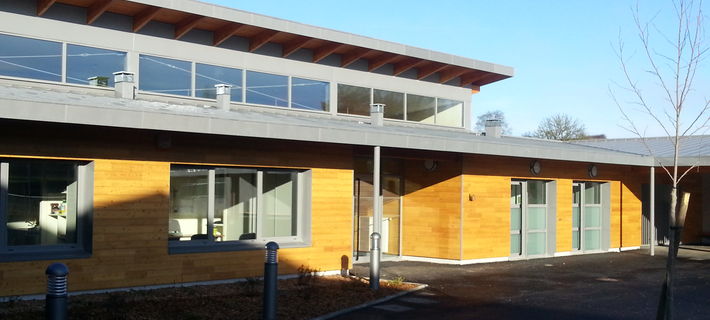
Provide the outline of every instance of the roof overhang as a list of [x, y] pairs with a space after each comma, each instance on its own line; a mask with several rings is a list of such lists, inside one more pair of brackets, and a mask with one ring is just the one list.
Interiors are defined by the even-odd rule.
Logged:
[[393, 65], [393, 75], [397, 76], [412, 69], [416, 70], [416, 78], [421, 80], [437, 74], [436, 81], [477, 90], [482, 86], [513, 76], [513, 68], [486, 62], [357, 35], [299, 23], [191, 0], [172, 1], [159, 0], [37, 0], [37, 15], [42, 16], [56, 4], [62, 4], [86, 8], [86, 23], [91, 25], [107, 12], [131, 17], [133, 21], [132, 32], [138, 32], [152, 21], [174, 25], [174, 39], [180, 39], [193, 29], [198, 29], [211, 32], [213, 36], [212, 45], [217, 46], [235, 35], [249, 40], [249, 52], [255, 52], [268, 43], [279, 44], [282, 48], [282, 56], [287, 57], [301, 49], [307, 49], [313, 51], [312, 62], [316, 63], [334, 54], [340, 55], [340, 67], [346, 67], [361, 59], [367, 62], [368, 71], [372, 72], [388, 64]]

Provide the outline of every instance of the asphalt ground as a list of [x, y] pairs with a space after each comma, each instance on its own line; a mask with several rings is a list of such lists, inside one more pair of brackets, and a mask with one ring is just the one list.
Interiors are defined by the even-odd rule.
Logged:
[[[667, 249], [657, 248], [655, 256], [650, 256], [647, 250], [638, 250], [619, 253], [607, 253], [458, 266], [417, 262], [395, 261], [382, 263], [381, 279], [403, 278], [407, 281], [429, 284], [428, 288], [397, 299], [340, 316], [336, 319], [376, 320], [381, 319], [655, 319], [658, 302], [665, 275]], [[675, 296], [674, 319], [710, 319], [710, 247], [684, 247], [679, 253], [674, 291]], [[353, 274], [365, 277], [369, 276], [369, 264], [358, 264], [353, 267]]]

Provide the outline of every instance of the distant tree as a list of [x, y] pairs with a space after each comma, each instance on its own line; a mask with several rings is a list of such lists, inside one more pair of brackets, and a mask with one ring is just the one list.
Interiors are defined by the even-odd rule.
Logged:
[[558, 114], [547, 118], [542, 121], [534, 132], [523, 134], [527, 136], [545, 139], [566, 141], [582, 139], [586, 137], [586, 133], [584, 125], [577, 120], [565, 114]]
[[489, 111], [477, 117], [476, 128], [477, 132], [482, 132], [485, 130], [485, 126], [486, 120], [491, 120], [493, 119], [501, 121], [502, 129], [502, 134], [510, 135], [512, 131], [509, 125], [505, 119], [504, 113], [500, 110], [492, 110], [494, 111]]

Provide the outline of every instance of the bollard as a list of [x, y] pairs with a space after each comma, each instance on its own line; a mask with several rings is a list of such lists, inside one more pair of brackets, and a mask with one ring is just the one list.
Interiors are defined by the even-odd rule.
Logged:
[[275, 242], [271, 241], [266, 244], [266, 251], [264, 271], [263, 311], [263, 320], [272, 320], [276, 319], [277, 301], [277, 297], [278, 291], [277, 286], [278, 282], [278, 253], [279, 245]]
[[375, 291], [379, 290], [380, 268], [380, 234], [376, 232], [371, 234], [371, 239], [370, 262], [370, 288]]
[[69, 270], [65, 264], [61, 263], [53, 263], [47, 267], [45, 274], [47, 275], [47, 292], [45, 302], [45, 315], [48, 320], [67, 320], [67, 291], [67, 277]]

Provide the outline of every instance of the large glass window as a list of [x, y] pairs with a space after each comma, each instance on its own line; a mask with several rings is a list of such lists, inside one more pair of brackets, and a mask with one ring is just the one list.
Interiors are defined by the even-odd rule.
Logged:
[[139, 89], [144, 91], [187, 96], [191, 96], [192, 90], [192, 73], [191, 62], [145, 55], [140, 55], [139, 74]]
[[410, 121], [426, 123], [433, 124], [435, 123], [436, 107], [436, 99], [432, 97], [421, 96], [412, 94], [407, 94], [407, 120]]
[[[83, 249], [81, 238], [85, 240], [90, 236], [81, 234], [85, 220], [90, 214], [91, 196], [83, 185], [87, 179], [87, 165], [73, 161], [66, 161], [31, 159], [0, 159], [0, 258], [6, 258], [13, 253], [21, 255], [28, 252], [37, 252], [37, 248], [45, 248], [53, 252], [62, 252], [69, 253]], [[42, 258], [35, 256], [31, 256], [27, 259]]]
[[367, 88], [347, 85], [342, 84], [338, 84], [338, 113], [369, 116], [370, 113], [371, 89]]
[[375, 89], [373, 92], [373, 103], [382, 103], [386, 105], [384, 109], [384, 117], [391, 119], [397, 119], [404, 120], [404, 94], [396, 92]]
[[44, 80], [53, 81], [62, 81], [62, 44], [58, 42], [40, 40], [0, 34], [0, 75]]
[[437, 101], [437, 108], [436, 123], [440, 125], [459, 127], [463, 126], [463, 102], [454, 100], [444, 99], [439, 98]]
[[326, 82], [292, 77], [291, 92], [291, 107], [294, 108], [301, 109], [325, 111], [329, 110], [329, 83]]
[[247, 71], [246, 88], [246, 102], [248, 103], [275, 106], [284, 107], [288, 107], [288, 77], [286, 76], [265, 73], [252, 71]]
[[233, 68], [223, 67], [198, 63], [196, 64], [195, 85], [195, 96], [200, 98], [215, 99], [216, 97], [216, 92], [215, 85], [220, 84], [227, 84], [232, 86], [231, 91], [231, 101], [238, 102], [242, 102], [242, 70]]
[[126, 70], [126, 53], [124, 52], [74, 45], [69, 44], [67, 47], [67, 73], [66, 80], [68, 83], [89, 84], [114, 87], [113, 73], [116, 72]]
[[284, 242], [303, 241], [304, 214], [308, 197], [306, 171], [281, 169], [266, 169], [227, 167], [202, 167], [182, 165], [172, 165], [171, 170], [171, 192], [170, 197], [171, 209], [169, 221], [168, 238], [176, 245], [194, 243], [204, 243], [246, 244], [277, 238]]

